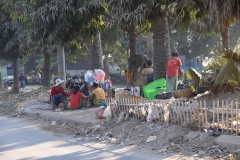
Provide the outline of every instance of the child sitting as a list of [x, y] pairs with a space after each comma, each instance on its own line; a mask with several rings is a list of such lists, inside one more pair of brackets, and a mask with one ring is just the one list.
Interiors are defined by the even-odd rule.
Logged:
[[88, 98], [85, 96], [80, 92], [79, 91], [80, 87], [78, 86], [71, 86], [70, 90], [72, 93], [70, 99], [70, 109], [78, 109], [82, 107], [80, 103], [80, 102], [82, 98], [87, 100]]

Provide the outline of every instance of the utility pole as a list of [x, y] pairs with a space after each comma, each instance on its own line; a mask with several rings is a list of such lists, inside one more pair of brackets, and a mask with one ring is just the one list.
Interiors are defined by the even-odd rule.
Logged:
[[62, 80], [66, 80], [66, 76], [65, 61], [65, 52], [63, 47], [59, 46], [58, 45], [57, 52], [58, 68], [58, 78]]

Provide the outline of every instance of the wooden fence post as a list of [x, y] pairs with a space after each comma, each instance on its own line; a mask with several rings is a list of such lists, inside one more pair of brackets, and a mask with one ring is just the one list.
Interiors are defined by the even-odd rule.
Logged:
[[238, 115], [239, 117], [238, 113], [238, 109], [239, 101], [237, 101], [236, 104], [236, 135], [238, 135], [239, 134], [238, 129]]

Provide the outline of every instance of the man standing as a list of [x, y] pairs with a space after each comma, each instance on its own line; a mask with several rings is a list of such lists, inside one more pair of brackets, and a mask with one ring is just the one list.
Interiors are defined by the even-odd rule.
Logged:
[[166, 91], [168, 92], [172, 92], [177, 90], [177, 79], [179, 72], [182, 73], [181, 66], [182, 66], [182, 62], [181, 61], [178, 57], [178, 52], [172, 52], [172, 57], [168, 59], [168, 60], [166, 64]]
[[26, 81], [25, 77], [22, 72], [21, 72], [19, 76], [20, 89], [21, 88], [25, 88], [25, 79]]

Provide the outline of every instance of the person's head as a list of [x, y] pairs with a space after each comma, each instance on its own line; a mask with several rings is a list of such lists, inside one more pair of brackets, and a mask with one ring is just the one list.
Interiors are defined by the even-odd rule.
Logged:
[[21, 72], [20, 75], [23, 75], [23, 72]]
[[146, 65], [146, 67], [150, 67], [152, 65], [152, 61], [151, 60], [147, 60]]
[[99, 85], [97, 84], [99, 83], [93, 82], [93, 86], [94, 88], [98, 88]]
[[55, 81], [56, 84], [54, 85], [57, 87], [61, 87], [61, 86], [64, 81], [65, 80], [57, 79]]
[[179, 53], [175, 51], [173, 52], [172, 52], [171, 56], [174, 57], [178, 57], [179, 55]]
[[70, 89], [71, 93], [75, 94], [79, 91], [80, 87], [78, 86], [71, 86]]

